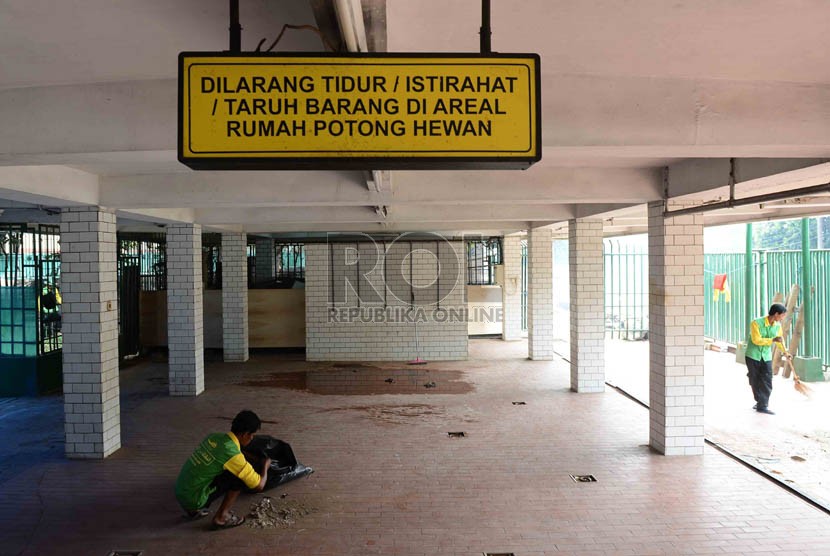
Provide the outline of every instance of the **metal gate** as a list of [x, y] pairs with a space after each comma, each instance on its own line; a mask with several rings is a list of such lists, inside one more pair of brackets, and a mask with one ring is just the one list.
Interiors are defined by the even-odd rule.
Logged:
[[611, 338], [619, 338], [629, 340], [647, 339], [648, 327], [648, 255], [646, 250], [632, 245], [626, 245], [614, 240], [604, 240], [605, 325], [606, 335]]
[[527, 330], [528, 296], [528, 257], [527, 240], [523, 240], [520, 242], [521, 248], [521, 328], [524, 332]]
[[142, 291], [166, 291], [166, 238], [164, 234], [126, 233], [118, 233], [117, 277], [119, 322], [119, 358], [139, 353], [141, 349], [140, 334], [140, 300]]
[[140, 286], [139, 282], [140, 266], [140, 246], [139, 241], [119, 239], [118, 244], [118, 273], [119, 343], [119, 358], [138, 353], [140, 349], [139, 332], [139, 300]]

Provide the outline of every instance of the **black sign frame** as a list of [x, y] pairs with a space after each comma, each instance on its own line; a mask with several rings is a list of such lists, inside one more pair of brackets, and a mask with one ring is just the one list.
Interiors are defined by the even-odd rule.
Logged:
[[[466, 53], [356, 53], [341, 54], [321, 53], [282, 53], [180, 52], [178, 60], [178, 90], [177, 125], [178, 137], [177, 146], [179, 162], [195, 170], [409, 170], [526, 169], [542, 159], [541, 108], [541, 75], [540, 58], [538, 54], [492, 53], [488, 54]], [[413, 60], [450, 58], [491, 59], [495, 61], [505, 58], [520, 58], [533, 59], [536, 69], [534, 83], [530, 85], [535, 88], [535, 151], [526, 156], [479, 156], [437, 157], [433, 156], [343, 157], [320, 156], [284, 157], [185, 157], [183, 145], [184, 67], [185, 59], [190, 57], [255, 58], [337, 58], [358, 60], [362, 58], [405, 58]]]

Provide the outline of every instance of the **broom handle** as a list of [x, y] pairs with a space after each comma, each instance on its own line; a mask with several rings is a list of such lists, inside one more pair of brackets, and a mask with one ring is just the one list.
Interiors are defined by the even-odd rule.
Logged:
[[781, 349], [793, 374], [795, 382], [800, 382], [800, 379], [795, 370], [792, 361], [792, 357], [782, 342], [776, 342], [777, 346]]

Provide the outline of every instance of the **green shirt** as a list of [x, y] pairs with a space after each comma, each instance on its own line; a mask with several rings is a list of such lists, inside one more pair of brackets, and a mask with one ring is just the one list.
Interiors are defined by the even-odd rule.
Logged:
[[772, 358], [772, 339], [781, 335], [781, 327], [779, 323], [770, 321], [768, 317], [761, 317], [750, 322], [750, 335], [747, 342], [747, 346], [745, 356], [756, 361], [770, 361]]
[[213, 479], [225, 471], [230, 472], [241, 479], [247, 487], [254, 488], [259, 485], [261, 478], [247, 461], [241, 451], [239, 442], [236, 436], [231, 433], [214, 433], [207, 436], [184, 464], [176, 482], [175, 493], [180, 504], [186, 511], [194, 511], [204, 507], [209, 497], [217, 488], [210, 485]]

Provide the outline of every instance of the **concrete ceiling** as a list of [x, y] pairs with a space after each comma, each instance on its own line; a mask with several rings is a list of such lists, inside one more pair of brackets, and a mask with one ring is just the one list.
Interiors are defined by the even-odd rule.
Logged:
[[[219, 51], [228, 49], [228, 1], [218, 0], [4, 0], [0, 5], [0, 88], [115, 82], [154, 79], [175, 79], [177, 75], [177, 54], [181, 51]], [[243, 50], [254, 50], [261, 38], [275, 39], [283, 24], [314, 24], [312, 11], [308, 2], [293, 0], [242, 0]], [[286, 51], [323, 51], [323, 45], [317, 36], [310, 32], [289, 31], [280, 42], [280, 49]]]
[[[152, 222], [195, 221], [213, 229], [243, 229], [252, 233], [421, 230], [502, 233], [595, 215], [608, 219], [607, 232], [628, 217], [626, 232], [642, 229], [642, 203], [662, 199], [666, 190], [663, 167], [669, 167], [669, 195], [704, 202], [728, 195], [728, 157], [741, 158], [745, 173], [738, 177], [740, 196], [830, 181], [830, 65], [823, 60], [830, 49], [830, 2], [823, 0], [528, 0], [492, 3], [493, 49], [502, 52], [539, 52], [542, 62], [543, 161], [526, 171], [395, 171], [383, 176], [360, 172], [194, 172], [176, 162], [176, 63], [178, 51], [227, 49], [228, 0], [4, 0], [0, 10], [0, 200], [51, 206], [98, 204], [118, 209], [122, 217]], [[363, 13], [368, 45], [394, 52], [477, 52], [480, 0], [348, 0], [344, 3]], [[333, 0], [240, 0], [244, 50], [253, 50], [260, 38], [274, 38], [285, 23], [314, 25], [338, 35]], [[314, 32], [288, 30], [278, 51], [321, 51], [323, 43]], [[823, 210], [822, 198], [756, 209], [758, 218]], [[748, 210], [707, 215], [712, 222], [746, 219]]]

